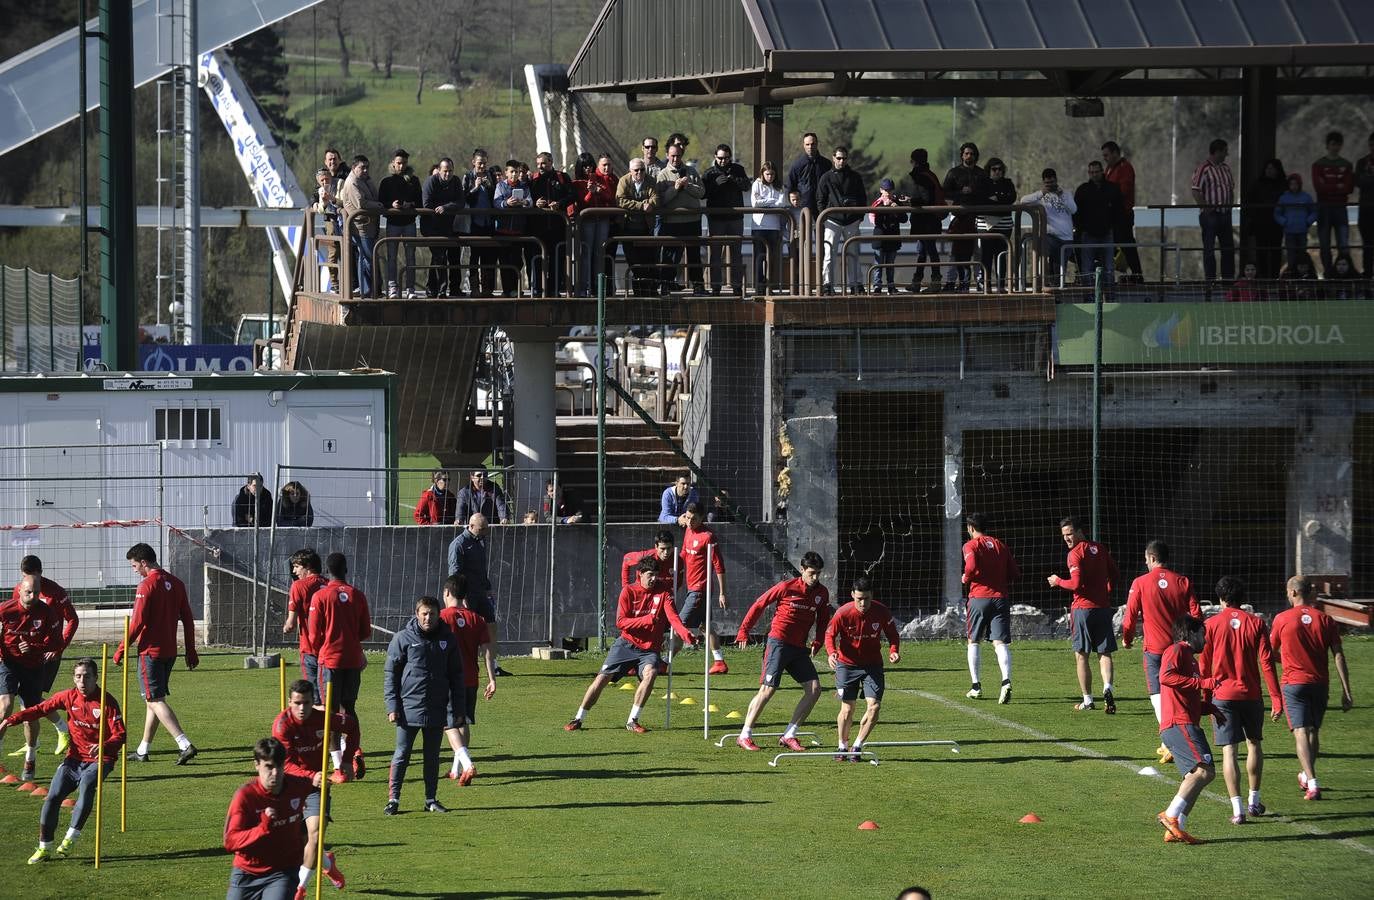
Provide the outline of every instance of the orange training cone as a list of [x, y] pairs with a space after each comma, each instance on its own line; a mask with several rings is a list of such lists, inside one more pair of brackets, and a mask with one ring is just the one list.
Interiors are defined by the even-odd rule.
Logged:
[[32, 781], [22, 783], [18, 786], [17, 790], [21, 792], [30, 792], [35, 790], [36, 786]]
[[1018, 821], [1023, 824], [1035, 824], [1042, 823], [1042, 819], [1032, 812], [1027, 814]]
[[858, 825], [858, 830], [879, 830], [879, 825], [872, 820], [867, 820]]
[[16, 784], [20, 781], [19, 777], [11, 773], [6, 775], [2, 778], [0, 778], [0, 783], [7, 784]]
[[32, 792], [32, 796], [38, 798], [42, 798], [46, 797], [48, 793], [48, 789], [43, 787], [37, 787]]
[[73, 808], [75, 805], [75, 798], [69, 797], [62, 801], [61, 807], [66, 808]]

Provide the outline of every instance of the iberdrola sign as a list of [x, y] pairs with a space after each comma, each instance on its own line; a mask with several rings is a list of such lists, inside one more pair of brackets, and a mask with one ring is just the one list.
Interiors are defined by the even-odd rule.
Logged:
[[[1128, 365], [1374, 362], [1374, 308], [1361, 302], [1332, 301], [1177, 303], [1107, 303], [1103, 305], [1103, 364]], [[1091, 365], [1094, 360], [1094, 304], [1062, 304], [1057, 307], [1056, 337], [1059, 365]]]

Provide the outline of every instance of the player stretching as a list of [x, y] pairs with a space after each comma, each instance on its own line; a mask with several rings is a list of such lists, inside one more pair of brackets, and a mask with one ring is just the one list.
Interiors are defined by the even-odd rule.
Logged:
[[[44, 658], [61, 638], [54, 625], [60, 621], [57, 611], [39, 600], [39, 581], [37, 576], [29, 575], [19, 582], [19, 597], [0, 604], [0, 719], [11, 714], [15, 695], [21, 699], [25, 707], [33, 707], [43, 700]], [[35, 778], [37, 744], [35, 739], [24, 747], [23, 781], [32, 782]]]
[[[140, 682], [147, 707], [142, 739], [132, 758], [142, 762], [148, 762], [151, 742], [160, 722], [174, 739], [180, 751], [175, 764], [184, 765], [197, 755], [197, 749], [183, 731], [176, 715], [165, 698], [170, 692], [170, 677], [177, 655], [177, 624], [181, 623], [184, 633], [187, 667], [193, 671], [198, 665], [194, 621], [183, 582], [157, 565], [155, 551], [145, 542], [130, 547], [126, 555], [133, 570], [143, 578], [135, 593], [133, 614], [129, 628], [129, 641], [138, 648]], [[124, 649], [122, 644], [116, 649], [113, 659], [115, 665], [121, 665]]]
[[[300, 678], [289, 686], [288, 705], [273, 722], [272, 736], [282, 744], [286, 753], [284, 766], [286, 774], [311, 779], [322, 770], [322, 752], [325, 713], [322, 705], [317, 705], [314, 685], [308, 680]], [[319, 845], [319, 827], [321, 812], [321, 794], [314, 790], [305, 802], [307, 840], [299, 870], [296, 900], [304, 900], [309, 879], [314, 869]], [[347, 758], [358, 742], [357, 721], [341, 712], [333, 715], [329, 723], [331, 735], [342, 735], [345, 751], [331, 751], [335, 768], [330, 782], [337, 784], [350, 780], [347, 772], [339, 768], [340, 757]], [[333, 853], [326, 851], [324, 858], [324, 872], [334, 886], [341, 889], [345, 886], [345, 878], [338, 868]]]
[[671, 591], [675, 589], [674, 576], [673, 554], [675, 547], [675, 539], [673, 533], [665, 528], [656, 533], [653, 547], [645, 550], [627, 552], [622, 559], [622, 587], [628, 587], [638, 583], [636, 566], [641, 559], [652, 558], [658, 563], [657, 580], [653, 590]]
[[257, 740], [253, 752], [257, 777], [240, 787], [231, 801], [225, 822], [223, 847], [235, 853], [226, 900], [284, 900], [296, 891], [300, 862], [305, 851], [306, 829], [301, 826], [309, 796], [322, 784], [320, 772], [309, 778], [288, 774], [285, 768], [286, 750], [279, 740], [270, 737]]
[[1069, 550], [1067, 561], [1069, 576], [1066, 580], [1053, 573], [1046, 578], [1048, 584], [1072, 592], [1071, 617], [1071, 644], [1075, 654], [1077, 674], [1083, 701], [1073, 707], [1076, 711], [1095, 709], [1089, 654], [1097, 652], [1104, 685], [1103, 694], [1106, 714], [1115, 714], [1116, 710], [1113, 688], [1113, 654], [1116, 648], [1110, 597], [1112, 588], [1120, 579], [1116, 564], [1105, 547], [1088, 539], [1075, 519], [1066, 516], [1061, 522], [1061, 535]]
[[[841, 607], [831, 620], [825, 634], [825, 645], [829, 666], [835, 672], [836, 688], [841, 701], [837, 723], [839, 735], [836, 759], [858, 762], [863, 745], [877, 722], [882, 697], [885, 691], [885, 676], [879, 638], [885, 635], [889, 642], [888, 662], [899, 662], [899, 634], [887, 607], [875, 601], [869, 578], [859, 577], [852, 583], [851, 602]], [[852, 745], [848, 744], [854, 704], [861, 686], [867, 703], [857, 738]]]
[[[99, 745], [99, 758], [104, 777], [108, 777], [125, 742], [126, 732], [118, 704], [111, 694], [105, 693], [102, 703], [99, 694], [98, 666], [92, 658], [82, 658], [76, 662], [73, 674], [74, 688], [63, 691], [0, 722], [0, 736], [8, 726], [24, 722], [35, 722], [44, 716], [62, 711], [67, 714], [71, 739], [66, 755], [55, 772], [40, 814], [39, 846], [27, 862], [31, 865], [48, 860], [53, 855], [62, 858], [67, 857], [94, 807], [97, 775], [96, 766], [100, 716], [105, 718], [104, 743]], [[62, 841], [54, 850], [52, 846], [62, 803], [74, 791], [78, 792], [70, 825]]]
[[1202, 621], [1191, 616], [1180, 616], [1173, 624], [1172, 631], [1175, 641], [1162, 655], [1160, 673], [1162, 711], [1161, 740], [1171, 753], [1183, 780], [1173, 801], [1156, 817], [1165, 829], [1165, 842], [1179, 841], [1189, 844], [1202, 843], [1186, 831], [1186, 819], [1201, 791], [1216, 777], [1211, 751], [1199, 724], [1202, 713], [1212, 713], [1218, 725], [1225, 725], [1227, 716], [1203, 699], [1203, 691], [1212, 690], [1216, 679], [1202, 676], [1195, 654], [1202, 652], [1205, 644], [1205, 629]]
[[[308, 620], [310, 642], [317, 653], [321, 683], [333, 683], [333, 709], [341, 708], [357, 722], [356, 703], [360, 688], [361, 672], [366, 663], [361, 643], [371, 637], [370, 611], [364, 593], [345, 581], [348, 573], [346, 557], [340, 553], [331, 553], [325, 561], [330, 580], [312, 596]], [[359, 743], [351, 761], [353, 778], [362, 779], [366, 770], [364, 755]]]
[[[1214, 590], [1224, 609], [1206, 622], [1206, 644], [1200, 663], [1202, 673], [1216, 678], [1212, 703], [1226, 715], [1226, 724], [1217, 724], [1214, 730], [1215, 744], [1223, 749], [1223, 775], [1232, 807], [1231, 824], [1243, 824], [1248, 816], [1260, 816], [1266, 811], [1260, 797], [1263, 756], [1261, 747], [1264, 710], [1260, 690], [1260, 671], [1268, 687], [1274, 718], [1282, 711], [1283, 704], [1265, 623], [1258, 617], [1239, 608], [1245, 599], [1244, 585], [1239, 579], [1227, 576], [1218, 581]], [[1243, 738], [1247, 747], [1248, 803], [1242, 806], [1237, 761], [1237, 746]]]
[[311, 600], [315, 592], [327, 584], [321, 573], [321, 562], [317, 552], [312, 549], [300, 549], [290, 556], [290, 568], [293, 579], [288, 598], [288, 613], [282, 629], [284, 634], [298, 630], [301, 676], [314, 686], [314, 696], [323, 699], [323, 682], [319, 675], [318, 657], [309, 636], [308, 621]]
[[971, 699], [981, 698], [980, 667], [980, 643], [991, 638], [1002, 678], [998, 703], [1009, 704], [1011, 697], [1011, 640], [1009, 586], [1021, 573], [1012, 553], [1000, 540], [987, 534], [987, 519], [979, 513], [970, 513], [965, 520], [969, 540], [963, 546], [964, 567], [962, 581], [969, 586], [967, 605], [967, 659], [972, 685], [966, 696]]
[[[759, 691], [750, 703], [737, 743], [742, 749], [756, 751], [760, 749], [752, 739], [752, 731], [759, 716], [780, 685], [782, 673], [786, 671], [804, 690], [779, 745], [800, 753], [804, 749], [796, 737], [796, 732], [804, 722], [821, 694], [819, 676], [810, 658], [819, 648], [831, 615], [829, 592], [818, 580], [824, 565], [821, 555], [809, 551], [802, 556], [800, 577], [780, 582], [762, 595], [752, 604], [740, 626], [736, 640], [741, 650], [747, 646], [749, 631], [770, 604], [777, 604], [766, 642]], [[807, 642], [814, 624], [816, 637], [808, 651]]]
[[695, 637], [679, 616], [670, 591], [654, 589], [658, 564], [653, 558], [646, 558], [637, 563], [638, 583], [622, 589], [619, 599], [616, 623], [621, 633], [608, 652], [605, 662], [585, 693], [575, 717], [564, 726], [567, 732], [582, 730], [585, 713], [593, 707], [607, 684], [617, 682], [632, 664], [638, 670], [640, 683], [634, 695], [626, 729], [641, 734], [648, 730], [638, 722], [641, 710], [651, 693], [653, 684], [662, 661], [659, 655], [666, 623], [690, 646], [695, 643]]
[[[1163, 721], [1159, 681], [1159, 667], [1163, 652], [1172, 642], [1172, 623], [1182, 614], [1201, 619], [1202, 613], [1189, 579], [1167, 568], [1170, 556], [1169, 546], [1161, 540], [1151, 540], [1145, 548], [1146, 573], [1132, 580], [1122, 624], [1122, 645], [1129, 650], [1133, 642], [1136, 622], [1143, 618], [1143, 663], [1148, 692], [1158, 722]], [[1167, 749], [1162, 743], [1156, 751], [1162, 765], [1170, 761]]]
[[466, 605], [466, 589], [464, 576], [450, 576], [444, 583], [443, 598], [444, 608], [439, 615], [457, 637], [461, 653], [464, 680], [462, 703], [457, 705], [464, 711], [464, 722], [445, 730], [445, 735], [455, 754], [449, 777], [459, 781], [460, 786], [468, 786], [477, 773], [468, 750], [471, 737], [471, 727], [475, 722], [476, 701], [478, 682], [478, 655], [484, 659], [487, 678], [484, 699], [491, 700], [496, 692], [496, 657], [492, 649], [489, 629], [485, 619]]
[[[687, 520], [681, 554], [687, 591], [681, 618], [688, 628], [699, 629], [705, 626], [705, 594], [708, 584], [707, 558], [708, 548], [711, 556], [711, 565], [718, 582], [718, 605], [723, 612], [727, 607], [724, 565], [719, 543], [711, 530], [705, 526], [699, 503], [688, 503], [685, 514]], [[721, 652], [719, 636], [713, 630], [705, 636], [714, 660], [708, 674], [728, 674], [728, 667]]]
[[[49, 650], [44, 654], [42, 691], [45, 695], [51, 690], [60, 669], [62, 654], [70, 644], [78, 627], [79, 619], [66, 590], [54, 581], [42, 576], [42, 560], [34, 555], [25, 555], [20, 562], [21, 573], [26, 576], [33, 575], [39, 579], [39, 599], [60, 615], [53, 623], [54, 631]], [[47, 717], [58, 733], [54, 756], [64, 756], [69, 745], [68, 726], [63, 717], [55, 711]], [[36, 749], [39, 735], [39, 723], [35, 720], [25, 724], [26, 746], [10, 756], [26, 756], [30, 746]], [[19, 599], [20, 585], [16, 585], [11, 599]]]
[[1291, 608], [1275, 616], [1271, 629], [1272, 649], [1279, 656], [1282, 669], [1282, 689], [1288, 724], [1294, 735], [1298, 759], [1302, 769], [1297, 778], [1307, 800], [1318, 800], [1322, 797], [1316, 774], [1316, 762], [1319, 755], [1319, 733], [1325, 714], [1329, 693], [1328, 651], [1334, 655], [1336, 669], [1342, 685], [1342, 712], [1349, 711], [1353, 704], [1348, 671], [1338, 627], [1330, 617], [1310, 605], [1315, 596], [1315, 585], [1305, 576], [1295, 576], [1287, 581], [1287, 598]]

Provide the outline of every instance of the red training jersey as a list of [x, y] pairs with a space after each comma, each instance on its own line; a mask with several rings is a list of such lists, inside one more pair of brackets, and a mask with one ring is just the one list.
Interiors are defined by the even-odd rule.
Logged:
[[175, 659], [177, 655], [177, 624], [183, 625], [187, 659], [191, 660], [196, 655], [194, 620], [184, 584], [179, 578], [160, 568], [154, 567], [136, 589], [129, 634], [130, 642], [137, 647], [139, 654], [162, 660]]
[[361, 669], [364, 665], [362, 642], [371, 637], [370, 614], [366, 598], [362, 591], [340, 580], [330, 580], [313, 595], [310, 606], [309, 619], [310, 640], [321, 665], [333, 669]]
[[1160, 732], [1174, 725], [1195, 725], [1199, 723], [1204, 707], [1202, 691], [1209, 686], [1210, 680], [1202, 677], [1198, 662], [1190, 646], [1184, 642], [1177, 642], [1166, 648], [1162, 656], [1159, 676], [1161, 689], [1161, 711]]
[[487, 622], [480, 614], [463, 607], [447, 607], [440, 611], [441, 620], [448, 624], [458, 640], [462, 663], [465, 687], [477, 687], [479, 682], [479, 648], [491, 643], [490, 629]]
[[651, 587], [655, 590], [671, 591], [675, 589], [672, 554], [665, 560], [658, 560], [655, 547], [646, 550], [634, 551], [624, 554], [622, 561], [622, 587], [638, 584], [636, 567], [642, 559], [653, 558], [658, 563], [654, 582]]
[[6, 718], [5, 723], [10, 726], [40, 719], [57, 710], [66, 711], [70, 737], [66, 758], [75, 758], [83, 762], [94, 762], [99, 738], [99, 724], [102, 710], [105, 716], [105, 732], [101, 755], [104, 763], [114, 763], [126, 738], [126, 729], [117, 701], [107, 692], [104, 697], [103, 711], [97, 696], [87, 698], [74, 687], [55, 694], [43, 701]]
[[[286, 747], [285, 770], [287, 774], [308, 778], [321, 771], [325, 720], [325, 713], [322, 707], [312, 707], [304, 721], [297, 721], [290, 709], [283, 710], [274, 721], [271, 734]], [[360, 740], [358, 721], [340, 710], [335, 713], [330, 722], [331, 745], [336, 734], [343, 734], [345, 742], [342, 759], [351, 760]]]
[[763, 594], [750, 606], [739, 628], [736, 640], [744, 640], [770, 604], [777, 604], [769, 631], [769, 637], [795, 647], [806, 647], [813, 624], [816, 630], [816, 640], [820, 640], [826, 631], [832, 611], [828, 589], [818, 582], [808, 587], [802, 578], [798, 577], [778, 583]]
[[311, 572], [293, 582], [289, 591], [288, 610], [296, 615], [296, 626], [299, 636], [299, 653], [309, 655], [315, 655], [314, 646], [310, 639], [308, 623], [311, 599], [315, 593], [328, 582], [321, 574]]
[[1020, 576], [1020, 570], [1009, 548], [997, 538], [985, 534], [966, 542], [963, 547], [964, 571], [964, 581], [969, 587], [968, 598], [1004, 598], [1008, 596], [1010, 584]]
[[232, 865], [251, 875], [263, 875], [282, 870], [295, 870], [300, 866], [306, 841], [306, 830], [304, 826], [305, 800], [316, 789], [308, 778], [284, 774], [280, 793], [273, 794], [266, 790], [256, 778], [240, 787], [232, 799], [226, 818], [223, 842], [225, 849], [235, 853]]
[[[27, 668], [35, 668], [42, 665], [44, 653], [60, 648], [60, 630], [54, 624], [60, 625], [60, 617], [56, 610], [36, 598], [27, 610], [19, 600], [13, 599], [0, 605], [0, 657], [5, 663]], [[20, 649], [21, 641], [26, 649]]]
[[684, 535], [681, 557], [687, 591], [705, 591], [707, 581], [706, 554], [709, 546], [712, 560], [711, 565], [716, 573], [724, 573], [724, 566], [719, 544], [714, 534], [707, 529], [695, 530], [688, 528]]
[[623, 588], [619, 598], [616, 624], [624, 638], [639, 649], [657, 651], [661, 648], [666, 623], [683, 639], [690, 644], [695, 638], [682, 622], [670, 592], [664, 591], [653, 591], [636, 584]]
[[825, 633], [825, 646], [828, 655], [836, 655], [841, 663], [853, 666], [881, 666], [884, 660], [881, 652], [880, 639], [886, 634], [890, 651], [898, 650], [900, 643], [900, 637], [889, 610], [883, 604], [873, 601], [865, 612], [861, 613], [853, 602], [845, 604], [831, 619]]
[[1133, 638], [1136, 624], [1143, 618], [1144, 652], [1162, 654], [1173, 641], [1172, 630], [1175, 619], [1184, 614], [1202, 619], [1202, 612], [1195, 593], [1188, 578], [1160, 566], [1132, 580], [1122, 626], [1123, 643], [1128, 645]]
[[[54, 646], [50, 647], [50, 651], [63, 652], [73, 639], [79, 623], [79, 618], [66, 590], [60, 585], [48, 578], [40, 576], [39, 597], [43, 602], [57, 611], [60, 616], [54, 624], [60, 639], [53, 642]], [[19, 600], [20, 584], [16, 583], [12, 595], [12, 599]]]
[[1333, 619], [1312, 607], [1303, 605], [1288, 609], [1275, 616], [1270, 631], [1270, 639], [1273, 651], [1278, 655], [1282, 668], [1282, 684], [1329, 684], [1328, 653], [1341, 652], [1342, 645], [1338, 627]]
[[1201, 673], [1215, 677], [1216, 683], [1212, 696], [1218, 700], [1259, 700], [1261, 669], [1269, 692], [1272, 708], [1281, 709], [1283, 705], [1267, 629], [1261, 618], [1240, 608], [1225, 607], [1206, 622], [1206, 642], [1200, 661]]
[[1071, 608], [1076, 609], [1108, 608], [1111, 604], [1110, 596], [1113, 585], [1120, 579], [1118, 568], [1107, 549], [1096, 542], [1083, 540], [1070, 549], [1067, 556], [1068, 579], [1060, 579], [1058, 586], [1073, 593]]

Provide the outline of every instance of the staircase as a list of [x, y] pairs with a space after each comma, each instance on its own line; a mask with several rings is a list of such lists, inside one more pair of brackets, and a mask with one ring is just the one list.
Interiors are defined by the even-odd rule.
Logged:
[[[657, 519], [662, 491], [686, 468], [682, 460], [641, 419], [635, 418], [608, 417], [606, 446], [607, 522], [651, 522]], [[560, 482], [591, 519], [597, 497], [597, 425], [594, 417], [560, 417], [557, 427], [557, 460]], [[660, 424], [680, 449], [678, 423], [668, 422]]]

